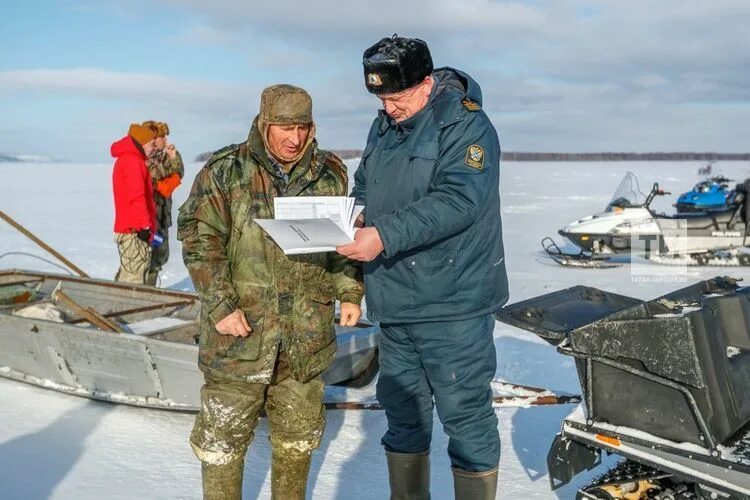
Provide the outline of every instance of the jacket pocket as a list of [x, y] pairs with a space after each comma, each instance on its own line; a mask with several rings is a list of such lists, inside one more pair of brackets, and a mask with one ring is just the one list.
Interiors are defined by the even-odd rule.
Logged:
[[422, 141], [415, 144], [412, 148], [409, 154], [409, 168], [411, 176], [410, 180], [412, 184], [417, 196], [423, 196], [432, 188], [433, 180], [436, 168], [439, 150], [439, 146], [437, 142], [431, 141]]
[[252, 330], [247, 337], [235, 337], [231, 335], [224, 335], [219, 333], [213, 324], [205, 325], [207, 332], [201, 336], [201, 358], [205, 355], [217, 360], [248, 360], [253, 361], [259, 359], [263, 345], [265, 310], [268, 306], [268, 287], [255, 287], [234, 283], [240, 298], [238, 307], [245, 315]]
[[409, 153], [410, 160], [415, 158], [429, 160], [437, 160], [439, 151], [439, 143], [431, 140], [425, 140], [414, 143]]
[[235, 359], [240, 360], [249, 360], [253, 361], [259, 359], [263, 343], [263, 321], [250, 321], [250, 311], [242, 309], [251, 325], [252, 330], [247, 337], [236, 337], [232, 335], [220, 334], [213, 325], [209, 325], [200, 339], [200, 355], [204, 363], [210, 366], [216, 366], [218, 362]]
[[302, 355], [312, 355], [328, 345], [335, 340], [334, 320], [335, 298], [335, 292], [332, 284], [329, 280], [312, 284], [302, 294], [301, 300], [295, 302], [295, 336], [294, 343], [298, 348], [298, 352]]
[[455, 253], [445, 248], [432, 248], [407, 257], [403, 262], [408, 270], [412, 285], [411, 302], [413, 306], [422, 306], [449, 301], [456, 292], [457, 288], [457, 268], [455, 264]]
[[269, 305], [269, 288], [244, 285], [239, 288], [238, 292], [240, 296], [239, 307], [243, 312], [252, 330], [247, 337], [237, 337], [233, 345], [228, 349], [227, 353], [228, 357], [235, 359], [250, 360], [257, 360], [261, 355], [263, 344], [265, 315]]
[[309, 315], [305, 318], [300, 318], [308, 321], [317, 327], [316, 331], [330, 332], [333, 337], [333, 327], [335, 303], [335, 289], [332, 283], [327, 279], [315, 287], [311, 288], [307, 296], [309, 304]]
[[287, 347], [292, 371], [297, 380], [306, 381], [324, 371], [333, 359], [336, 349], [336, 338], [334, 326], [334, 289], [332, 283], [328, 281], [321, 283], [311, 283], [309, 287], [302, 292], [300, 297], [295, 302], [295, 327]]

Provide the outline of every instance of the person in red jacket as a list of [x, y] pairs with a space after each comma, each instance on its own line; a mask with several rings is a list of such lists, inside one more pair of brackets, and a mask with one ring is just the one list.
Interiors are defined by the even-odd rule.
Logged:
[[146, 165], [146, 160], [153, 150], [156, 134], [152, 129], [138, 124], [131, 124], [126, 136], [111, 145], [111, 155], [116, 158], [113, 169], [113, 189], [115, 209], [115, 217], [114, 230], [120, 258], [120, 267], [115, 277], [115, 281], [144, 284], [151, 260], [151, 243], [156, 227], [156, 219], [151, 177]]

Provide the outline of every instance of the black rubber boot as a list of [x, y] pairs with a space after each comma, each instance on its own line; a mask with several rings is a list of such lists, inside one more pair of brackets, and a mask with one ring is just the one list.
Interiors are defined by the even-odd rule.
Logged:
[[430, 473], [429, 450], [419, 453], [401, 453], [386, 451], [391, 495], [389, 500], [430, 500]]
[[498, 471], [497, 467], [489, 471], [471, 472], [452, 467], [454, 479], [455, 500], [495, 500], [497, 487]]

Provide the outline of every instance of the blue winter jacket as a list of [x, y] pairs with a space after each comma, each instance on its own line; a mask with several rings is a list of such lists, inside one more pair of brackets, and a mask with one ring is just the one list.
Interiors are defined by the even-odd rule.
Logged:
[[384, 323], [414, 322], [464, 319], [493, 312], [508, 300], [508, 288], [503, 249], [499, 189], [500, 147], [496, 131], [481, 107], [481, 91], [477, 83], [463, 72], [450, 68], [439, 68], [432, 73], [436, 82], [427, 105], [420, 112], [399, 124], [381, 110], [371, 127], [361, 162], [355, 174], [355, 186], [352, 194], [365, 208], [366, 226], [376, 227], [386, 249], [374, 261], [364, 264], [367, 312], [370, 319]]

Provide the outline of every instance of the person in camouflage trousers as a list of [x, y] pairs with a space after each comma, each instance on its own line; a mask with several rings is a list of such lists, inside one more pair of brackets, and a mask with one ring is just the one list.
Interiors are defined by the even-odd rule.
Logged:
[[273, 201], [276, 196], [341, 196], [347, 194], [346, 166], [333, 154], [317, 148], [311, 98], [303, 89], [287, 85], [275, 85], [264, 90], [259, 111], [246, 142], [217, 151], [196, 177], [189, 199], [179, 208], [178, 237], [183, 243], [183, 258], [201, 299], [199, 365], [206, 379], [201, 391], [201, 408], [189, 441], [202, 466], [204, 499], [241, 499], [244, 459], [262, 408], [268, 414], [272, 449], [272, 499], [304, 499], [312, 451], [318, 448], [325, 425], [323, 400], [324, 384], [321, 375], [335, 357], [336, 345], [334, 326], [334, 299], [341, 301], [341, 325], [352, 326], [358, 321], [363, 290], [361, 270], [357, 264], [333, 252], [286, 256], [252, 219], [274, 217]]
[[146, 163], [151, 176], [152, 182], [157, 221], [156, 233], [163, 242], [152, 245], [151, 260], [148, 272], [146, 276], [146, 284], [156, 287], [159, 273], [169, 258], [169, 238], [168, 231], [172, 224], [172, 193], [179, 185], [184, 175], [184, 168], [181, 156], [173, 144], [168, 143], [169, 128], [166, 122], [148, 121], [141, 124], [154, 130], [157, 136], [154, 150]]

